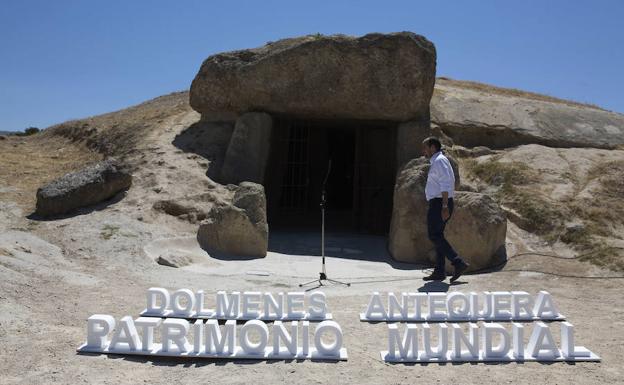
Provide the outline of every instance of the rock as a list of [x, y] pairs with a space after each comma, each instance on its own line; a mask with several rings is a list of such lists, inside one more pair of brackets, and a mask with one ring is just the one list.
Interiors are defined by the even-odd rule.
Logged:
[[588, 236], [588, 232], [586, 227], [583, 223], [574, 222], [570, 223], [567, 223], [563, 232], [560, 237], [561, 240], [567, 243], [573, 243], [581, 241], [583, 237], [584, 238]]
[[273, 125], [271, 115], [264, 113], [246, 113], [237, 119], [233, 133], [228, 146], [220, 176], [220, 180], [224, 183], [239, 183], [242, 181], [249, 181], [259, 183], [263, 183], [266, 166], [269, 156], [271, 133]]
[[174, 216], [187, 221], [191, 223], [195, 223], [206, 218], [208, 210], [205, 209], [206, 203], [201, 201], [194, 201], [186, 199], [181, 202], [172, 198], [171, 200], [160, 200], [154, 203], [153, 208], [158, 211], [160, 211], [169, 215]]
[[167, 214], [192, 223], [196, 223], [207, 218], [214, 205], [228, 205], [225, 201], [213, 192], [205, 192], [205, 193], [181, 196], [156, 201], [152, 206], [154, 210]]
[[422, 142], [428, 137], [432, 135], [429, 122], [427, 121], [408, 121], [400, 124], [397, 128], [397, 144], [396, 148], [397, 154], [397, 169], [401, 169], [404, 164], [413, 159], [418, 158], [422, 155]]
[[429, 104], [435, 79], [436, 53], [434, 45], [425, 38], [410, 32], [387, 34], [375, 33], [356, 38], [343, 35], [313, 35], [276, 41], [259, 48], [215, 54], [206, 59], [192, 83], [190, 91], [190, 103], [192, 108], [203, 114], [228, 112], [238, 114], [255, 111], [264, 111], [270, 113], [282, 113], [312, 118], [371, 119], [399, 121], [429, 119]]
[[458, 144], [468, 147], [483, 145], [495, 149], [513, 147], [524, 144], [540, 144], [555, 147], [582, 147], [613, 148], [624, 144], [624, 115], [600, 109], [595, 107], [515, 90], [506, 89], [470, 82], [437, 79], [434, 93], [431, 102], [431, 120]]
[[471, 149], [462, 146], [456, 145], [454, 145], [450, 150], [454, 155], [460, 158], [465, 158], [474, 156], [473, 155], [473, 153]]
[[212, 255], [242, 256], [249, 257], [266, 257], [268, 246], [268, 226], [266, 216], [266, 201], [264, 189], [261, 185], [250, 182], [243, 182], [235, 193], [232, 206], [214, 206], [210, 212], [209, 217], [200, 224], [197, 235], [197, 239], [201, 247]]
[[0, 140], [6, 140], [7, 138], [7, 136], [5, 135], [0, 135]]
[[266, 219], [266, 200], [263, 186], [259, 184], [251, 182], [241, 182], [233, 198], [233, 205], [244, 210], [249, 218], [254, 224], [263, 228], [268, 232], [268, 227]]
[[[490, 196], [480, 193], [455, 191], [455, 209], [445, 231], [445, 236], [459, 254], [471, 264], [472, 271], [492, 266], [501, 262], [501, 248], [505, 246], [506, 226], [505, 214], [496, 202]], [[395, 188], [393, 213], [389, 239], [389, 251], [395, 260], [404, 262], [428, 264], [435, 262], [435, 248], [428, 238], [426, 217], [427, 207], [424, 191], [429, 166], [420, 159], [415, 159], [406, 164], [398, 176]]]
[[195, 261], [189, 255], [173, 254], [164, 254], [159, 256], [156, 260], [157, 263], [161, 265], [178, 268], [182, 267], [187, 266], [193, 263]]
[[103, 201], [130, 187], [132, 180], [131, 175], [122, 169], [115, 160], [110, 159], [87, 167], [79, 171], [67, 174], [42, 187], [37, 190], [36, 214], [42, 216], [49, 216], [63, 214], [75, 209], [92, 205]]
[[494, 154], [496, 152], [485, 146], [477, 146], [472, 149], [472, 156], [477, 157], [483, 156], [490, 155]]
[[477, 157], [494, 154], [496, 152], [484, 146], [479, 146], [472, 148], [468, 148], [458, 145], [454, 145], [450, 150], [453, 154], [457, 156], [462, 158], [473, 157]]

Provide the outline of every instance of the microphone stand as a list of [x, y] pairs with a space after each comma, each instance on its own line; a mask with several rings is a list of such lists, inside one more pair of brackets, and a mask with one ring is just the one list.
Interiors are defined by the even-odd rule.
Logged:
[[331, 169], [331, 158], [328, 164], [328, 169], [322, 185], [321, 199], [320, 203], [321, 213], [321, 243], [322, 265], [322, 269], [319, 274], [319, 278], [311, 281], [299, 284], [299, 288], [313, 283], [318, 282], [318, 286], [316, 287], [324, 286], [323, 281], [326, 281], [330, 283], [338, 284], [348, 286], [352, 285], [349, 283], [340, 281], [328, 278], [326, 273], [325, 252], [325, 218], [326, 196], [326, 185]]

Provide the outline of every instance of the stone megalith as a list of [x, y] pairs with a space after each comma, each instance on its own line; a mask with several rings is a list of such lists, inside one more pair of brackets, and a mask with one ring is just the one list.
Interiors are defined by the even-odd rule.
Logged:
[[201, 247], [213, 255], [252, 257], [265, 257], [268, 249], [268, 226], [266, 216], [266, 199], [262, 185], [250, 182], [243, 182], [239, 186], [233, 198], [232, 205], [220, 206], [214, 206], [210, 212], [207, 219], [201, 222], [197, 235], [197, 239]]
[[311, 35], [272, 42], [258, 48], [222, 53], [207, 57], [190, 86], [190, 103], [193, 109], [203, 114], [220, 113], [232, 113], [238, 115], [247, 112], [260, 111], [314, 118], [363, 119], [402, 121], [429, 119], [429, 105], [435, 81], [436, 53], [434, 45], [424, 37], [410, 32], [388, 34], [373, 33], [360, 37]]
[[64, 214], [78, 208], [92, 205], [113, 197], [117, 193], [130, 187], [132, 180], [132, 176], [121, 169], [120, 165], [112, 158], [89, 166], [79, 171], [66, 174], [37, 190], [36, 214], [42, 216], [50, 216]]
[[[492, 266], [502, 261], [501, 248], [505, 246], [506, 228], [506, 217], [500, 206], [489, 196], [482, 193], [455, 191], [455, 209], [446, 227], [445, 236], [457, 252], [471, 264], [470, 271]], [[389, 239], [389, 250], [395, 261], [428, 264], [435, 262], [435, 249], [428, 237], [426, 216], [428, 207], [424, 192], [429, 165], [422, 157], [408, 162], [398, 176], [395, 188], [392, 220]], [[460, 181], [455, 166], [456, 184]]]
[[273, 122], [271, 116], [266, 113], [253, 112], [251, 113], [245, 113], [236, 120], [235, 127], [228, 145], [220, 175], [220, 180], [224, 183], [230, 183], [237, 184], [243, 181], [249, 181], [259, 183], [263, 183], [266, 166], [269, 156], [271, 136]]

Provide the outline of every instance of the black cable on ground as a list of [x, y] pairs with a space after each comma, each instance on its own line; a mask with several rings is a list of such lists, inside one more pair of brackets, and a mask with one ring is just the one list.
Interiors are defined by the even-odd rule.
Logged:
[[[594, 254], [592, 253], [581, 254], [573, 257], [566, 257], [558, 255], [538, 252], [523, 252], [521, 253], [517, 253], [509, 257], [504, 261], [495, 265], [470, 272], [465, 275], [471, 275], [475, 274], [499, 272], [499, 273], [510, 272], [526, 272], [544, 274], [563, 278], [586, 279], [624, 279], [624, 276], [584, 276], [547, 272], [530, 269], [517, 269], [497, 270], [504, 266], [512, 259], [520, 256], [529, 255], [533, 255], [566, 260], [574, 260]], [[386, 282], [391, 282], [407, 280], [412, 280], [415, 278], [409, 277], [404, 278], [398, 278], [394, 279], [365, 281], [352, 282], [352, 285], [357, 284], [375, 283]], [[425, 271], [429, 269], [424, 269], [421, 271]]]
[[537, 252], [523, 252], [521, 253], [517, 253], [509, 257], [504, 261], [496, 265], [470, 272], [469, 274], [476, 274], [488, 272], [529, 272], [538, 273], [560, 277], [565, 278], [592, 279], [624, 279], [624, 276], [591, 276], [571, 275], [558, 273], [539, 271], [541, 270], [525, 269], [520, 269], [496, 270], [504, 266], [512, 259], [519, 256], [529, 255], [533, 255], [566, 260], [575, 260], [595, 253], [586, 253], [571, 257], [564, 257], [559, 255]]

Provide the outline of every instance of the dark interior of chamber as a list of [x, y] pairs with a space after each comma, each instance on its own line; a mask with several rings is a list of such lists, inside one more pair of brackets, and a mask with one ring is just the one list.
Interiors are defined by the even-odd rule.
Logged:
[[326, 211], [325, 215], [326, 231], [335, 232], [351, 232], [383, 235], [388, 233], [392, 209], [392, 201], [396, 170], [396, 124], [388, 122], [341, 120], [307, 120], [281, 117], [276, 119], [271, 139], [271, 149], [265, 177], [269, 229], [303, 230], [320, 229], [321, 221], [320, 205], [324, 182], [326, 195]]

